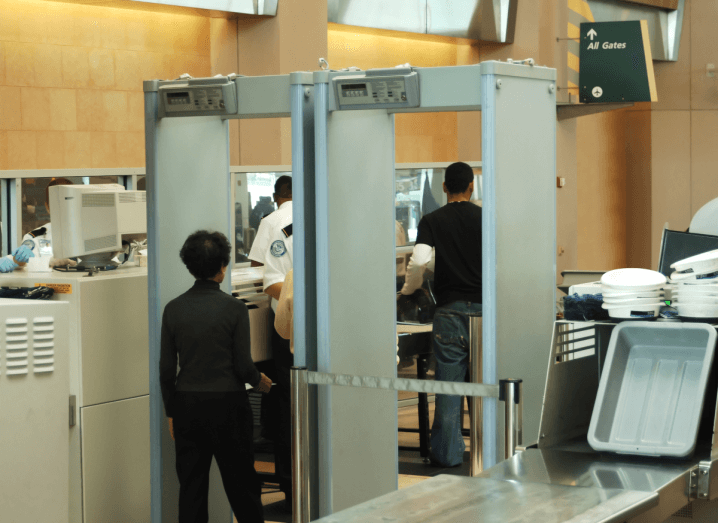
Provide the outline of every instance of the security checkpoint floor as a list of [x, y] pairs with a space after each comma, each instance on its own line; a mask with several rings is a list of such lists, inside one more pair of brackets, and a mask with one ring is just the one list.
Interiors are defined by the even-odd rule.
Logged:
[[[411, 446], [416, 447], [418, 451], [399, 450], [399, 489], [404, 488], [415, 484], [431, 477], [441, 474], [464, 476], [469, 476], [469, 465], [468, 438], [464, 438], [467, 448], [464, 457], [464, 463], [458, 467], [450, 468], [435, 467], [424, 463], [418, 452], [419, 442], [419, 433], [411, 433], [399, 432], [399, 444], [403, 446]], [[269, 486], [264, 486], [262, 496], [265, 513], [265, 519], [267, 523], [291, 523], [291, 515], [284, 510], [284, 494]], [[399, 408], [399, 428], [413, 428], [418, 429], [418, 420], [417, 405]], [[273, 455], [257, 453], [255, 467], [260, 472], [274, 472]], [[434, 404], [432, 401], [429, 406], [430, 421], [433, 421]], [[464, 426], [469, 427], [468, 413], [466, 413]]]

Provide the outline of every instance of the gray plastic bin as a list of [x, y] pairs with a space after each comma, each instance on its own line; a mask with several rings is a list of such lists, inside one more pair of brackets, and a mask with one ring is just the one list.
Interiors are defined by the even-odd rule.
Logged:
[[614, 328], [611, 336], [588, 433], [589, 444], [596, 450], [641, 455], [684, 457], [693, 453], [695, 447], [707, 382], [713, 358], [717, 332], [711, 325], [697, 323], [659, 323], [625, 322]]

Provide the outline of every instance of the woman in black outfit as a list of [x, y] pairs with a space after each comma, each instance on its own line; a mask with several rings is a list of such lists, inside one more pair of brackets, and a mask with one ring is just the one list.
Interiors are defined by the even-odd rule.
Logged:
[[257, 370], [251, 358], [248, 309], [245, 304], [220, 290], [230, 259], [231, 246], [224, 235], [218, 232], [198, 231], [188, 237], [180, 252], [180, 257], [196, 280], [192, 288], [167, 304], [164, 311], [161, 335], [160, 378], [164, 404], [176, 450], [176, 468], [180, 484], [179, 505], [179, 523], [206, 523], [208, 519], [208, 495], [210, 466], [214, 456], [220, 470], [226, 495], [239, 522], [263, 522], [260, 481], [254, 468], [254, 460], [251, 447], [253, 424], [245, 383], [264, 393], [269, 392], [271, 381]]

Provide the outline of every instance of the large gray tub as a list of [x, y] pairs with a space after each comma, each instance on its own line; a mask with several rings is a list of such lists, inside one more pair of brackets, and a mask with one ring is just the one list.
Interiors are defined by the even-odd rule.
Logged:
[[661, 323], [625, 322], [613, 329], [588, 433], [589, 444], [596, 450], [640, 455], [686, 457], [694, 452], [707, 382], [714, 355], [716, 332], [711, 325], [696, 323]]

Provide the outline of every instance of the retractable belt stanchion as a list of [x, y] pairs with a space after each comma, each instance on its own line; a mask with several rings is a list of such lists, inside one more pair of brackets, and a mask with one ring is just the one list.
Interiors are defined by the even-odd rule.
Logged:
[[291, 406], [292, 440], [291, 444], [292, 458], [292, 480], [293, 484], [292, 493], [292, 523], [309, 523], [309, 502], [310, 498], [309, 491], [309, 443], [307, 431], [309, 426], [308, 419], [308, 394], [307, 367], [291, 367]]
[[504, 453], [505, 459], [511, 458], [516, 452], [516, 447], [522, 444], [522, 425], [523, 421], [522, 402], [521, 394], [522, 390], [522, 380], [516, 379], [508, 379], [506, 380], [500, 380], [500, 401], [504, 401], [505, 405], [505, 442]]
[[[470, 407], [470, 475], [475, 476], [482, 472], [483, 468], [483, 455], [481, 441], [483, 431], [482, 398], [478, 397], [472, 397], [469, 399]], [[482, 320], [481, 316], [471, 316], [470, 321], [470, 382], [479, 384], [482, 380], [482, 334], [481, 330]]]
[[[506, 403], [506, 458], [513, 456], [517, 445], [522, 444], [522, 380], [500, 380], [500, 385], [487, 385], [476, 383], [433, 381], [311, 372], [305, 367], [292, 367], [291, 372], [292, 445], [293, 523], [308, 523], [310, 511], [308, 412], [308, 385], [349, 387], [444, 394], [470, 397], [472, 409], [471, 456], [471, 475], [475, 476], [481, 471], [483, 463], [480, 441], [482, 428], [481, 401], [483, 397], [498, 398]], [[472, 376], [481, 376], [480, 335], [481, 317], [475, 316], [470, 320], [471, 366]]]

